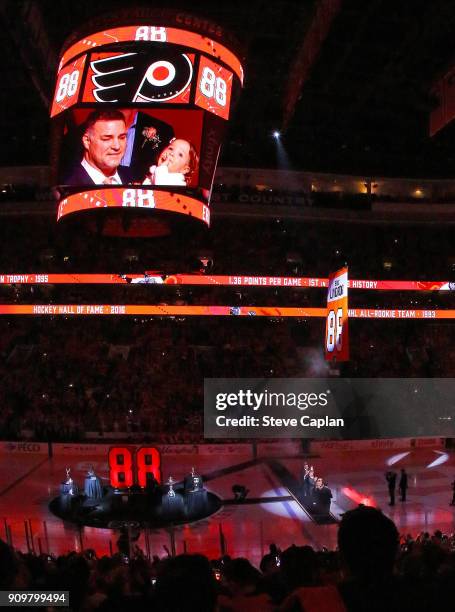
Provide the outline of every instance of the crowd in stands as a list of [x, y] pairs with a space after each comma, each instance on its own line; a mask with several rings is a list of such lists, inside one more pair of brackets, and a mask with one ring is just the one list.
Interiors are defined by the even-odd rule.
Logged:
[[257, 569], [245, 558], [223, 557], [212, 561], [200, 553], [148, 558], [136, 545], [126, 549], [118, 542], [120, 553], [99, 558], [93, 549], [81, 553], [71, 552], [63, 556], [22, 554], [0, 540], [0, 590], [65, 590], [70, 592], [70, 610], [85, 612], [122, 612], [126, 610], [172, 612], [368, 612], [427, 612], [452, 609], [455, 595], [455, 535], [420, 533], [416, 538], [410, 535], [400, 536], [395, 524], [378, 509], [362, 505], [344, 514], [339, 526], [337, 551], [315, 550], [310, 545], [298, 546], [294, 545], [282, 551], [273, 543]]
[[[326, 377], [331, 370], [323, 359], [324, 319], [303, 318], [295, 320], [235, 317], [235, 309], [231, 317], [155, 319], [144, 317], [0, 317], [1, 389], [0, 436], [12, 439], [28, 436], [37, 439], [80, 439], [88, 432], [142, 432], [155, 440], [192, 443], [201, 439], [204, 377]], [[274, 275], [326, 277], [329, 272], [348, 262], [350, 278], [373, 279], [451, 280], [453, 231], [450, 227], [420, 227], [344, 226], [290, 223], [278, 219], [243, 223], [223, 218], [206, 234], [170, 236], [164, 239], [116, 239], [58, 229], [44, 217], [26, 217], [5, 218], [0, 228], [1, 273], [96, 272], [126, 274], [157, 270], [164, 273], [195, 272], [235, 275]], [[322, 307], [326, 303], [325, 289], [115, 285], [40, 285], [0, 284], [0, 303], [182, 304]], [[455, 349], [451, 339], [452, 321], [355, 319], [351, 321], [351, 359], [340, 374], [362, 377], [451, 377]], [[350, 307], [428, 309], [454, 307], [455, 293], [350, 291]], [[384, 269], [384, 261], [392, 262], [392, 269]]]
[[[345, 224], [328, 220], [317, 223], [281, 219], [277, 216], [267, 220], [215, 218], [208, 233], [201, 227], [186, 231], [182, 230], [163, 238], [108, 238], [73, 227], [57, 226], [54, 219], [44, 216], [18, 216], [13, 218], [3, 217], [0, 229], [0, 259], [2, 263], [0, 273], [52, 272], [59, 273], [109, 273], [113, 274], [142, 273], [146, 270], [156, 270], [169, 274], [204, 271], [208, 273], [234, 275], [257, 275], [326, 277], [332, 271], [348, 263], [351, 279], [375, 279], [452, 280], [455, 263], [453, 259], [454, 227], [449, 225], [394, 226], [386, 225]], [[203, 255], [207, 260], [205, 267], [201, 262]]]
[[[16, 317], [0, 318], [0, 375], [2, 382], [0, 389], [0, 435], [5, 439], [19, 439], [25, 436], [40, 440], [81, 440], [87, 431], [107, 436], [113, 432], [143, 433], [149, 439], [171, 443], [194, 443], [202, 440], [203, 380], [209, 377], [326, 377], [332, 372], [323, 358], [324, 319], [285, 321], [233, 317], [181, 319], [161, 319], [130, 317]], [[419, 320], [352, 320], [350, 329], [351, 361], [342, 367], [341, 375], [357, 377], [450, 377], [455, 351], [451, 337], [452, 324], [438, 324]]]
[[98, 432], [135, 431], [150, 432], [169, 442], [195, 441], [201, 438], [203, 378], [230, 372], [231, 376], [240, 376], [247, 371], [253, 376], [274, 372], [285, 375], [291, 370], [293, 343], [286, 327], [274, 330], [273, 338], [268, 338], [269, 328], [256, 328], [240, 323], [242, 334], [238, 336], [239, 327], [232, 325], [225, 326], [215, 321], [199, 321], [197, 325], [188, 325], [184, 322], [143, 319], [95, 319], [65, 320], [14, 319], [0, 321], [3, 329], [1, 374], [3, 382], [1, 392], [3, 409], [0, 429], [5, 436], [17, 436], [21, 430], [32, 430], [36, 437], [79, 438], [85, 430]]
[[[424, 194], [421, 190], [413, 191], [408, 194], [394, 193], [392, 187], [382, 187], [382, 191], [377, 193], [373, 189], [372, 193], [354, 192], [348, 189], [344, 190], [339, 184], [335, 190], [313, 189], [303, 189], [299, 184], [292, 188], [288, 186], [281, 189], [262, 186], [258, 188], [253, 185], [228, 185], [221, 183], [215, 183], [210, 202], [215, 205], [219, 202], [225, 202], [231, 204], [258, 204], [275, 207], [286, 206], [309, 206], [340, 209], [349, 208], [361, 210], [369, 209], [374, 202], [429, 204], [454, 204], [455, 196], [450, 194]], [[0, 185], [0, 202], [11, 203], [42, 201], [54, 201], [58, 192], [54, 189], [31, 183], [15, 184], [9, 183]]]

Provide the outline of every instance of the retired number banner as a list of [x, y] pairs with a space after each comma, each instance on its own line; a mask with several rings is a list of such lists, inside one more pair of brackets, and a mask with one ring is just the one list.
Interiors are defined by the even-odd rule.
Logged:
[[349, 361], [348, 322], [348, 268], [344, 267], [333, 274], [329, 276], [328, 292], [327, 299], [327, 311], [325, 341], [325, 359], [328, 361]]

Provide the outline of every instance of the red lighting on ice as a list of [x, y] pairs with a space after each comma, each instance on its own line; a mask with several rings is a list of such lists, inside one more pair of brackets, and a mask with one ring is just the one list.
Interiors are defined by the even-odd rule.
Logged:
[[374, 500], [372, 497], [365, 496], [360, 493], [354, 489], [350, 487], [343, 487], [341, 491], [344, 495], [357, 504], [361, 504], [365, 506], [376, 507]]

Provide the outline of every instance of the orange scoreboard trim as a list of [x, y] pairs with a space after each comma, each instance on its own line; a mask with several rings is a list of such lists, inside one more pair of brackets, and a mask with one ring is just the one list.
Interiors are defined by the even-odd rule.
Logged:
[[162, 191], [151, 189], [127, 188], [99, 188], [68, 195], [59, 203], [57, 221], [69, 214], [92, 209], [115, 208], [135, 208], [139, 210], [160, 210], [187, 215], [204, 222], [208, 227], [210, 223], [210, 208], [197, 199], [181, 193]]
[[103, 46], [117, 43], [133, 41], [140, 42], [163, 42], [185, 46], [199, 51], [223, 62], [233, 70], [243, 85], [244, 72], [241, 64], [236, 55], [223, 45], [207, 37], [193, 32], [171, 27], [147, 25], [134, 25], [114, 28], [97, 32], [87, 36], [72, 45], [63, 53], [59, 66], [59, 71], [72, 59], [81, 54]]

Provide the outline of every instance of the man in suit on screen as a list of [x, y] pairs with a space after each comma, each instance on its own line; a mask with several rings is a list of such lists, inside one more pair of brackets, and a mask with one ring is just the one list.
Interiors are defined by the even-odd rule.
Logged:
[[83, 157], [79, 164], [73, 168], [69, 175], [65, 178], [64, 183], [68, 185], [120, 185], [130, 182], [131, 174], [128, 168], [120, 167], [120, 162], [125, 152], [127, 137], [127, 129], [124, 115], [118, 110], [98, 110], [90, 114], [83, 127], [82, 143], [83, 147]]

